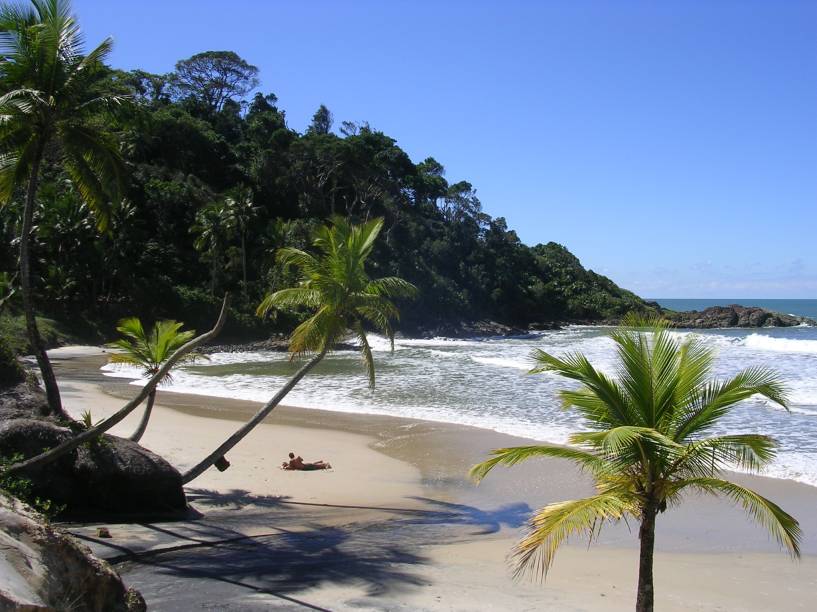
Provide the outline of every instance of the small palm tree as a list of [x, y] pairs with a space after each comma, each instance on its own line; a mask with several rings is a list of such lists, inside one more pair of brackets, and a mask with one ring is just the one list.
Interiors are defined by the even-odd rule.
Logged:
[[371, 280], [365, 270], [365, 263], [383, 226], [383, 219], [374, 219], [362, 225], [351, 225], [344, 218], [333, 218], [332, 226], [323, 226], [316, 231], [313, 242], [317, 256], [292, 247], [278, 250], [278, 260], [282, 265], [296, 268], [301, 278], [298, 286], [277, 291], [267, 295], [258, 308], [258, 314], [263, 316], [275, 308], [307, 307], [315, 313], [295, 328], [290, 338], [291, 358], [312, 354], [311, 359], [297, 371], [278, 393], [249, 421], [202, 461], [183, 475], [183, 482], [188, 483], [220, 459], [264, 419], [302, 378], [323, 359], [336, 343], [351, 334], [358, 338], [371, 389], [375, 384], [375, 366], [372, 351], [367, 338], [366, 325], [371, 326], [385, 334], [393, 344], [394, 333], [391, 322], [399, 318], [399, 312], [391, 299], [416, 295], [416, 288], [410, 283], [394, 276]]
[[[164, 320], [156, 323], [150, 333], [146, 333], [140, 320], [134, 316], [120, 321], [117, 329], [124, 337], [109, 344], [110, 348], [118, 348], [122, 352], [111, 354], [110, 363], [130, 364], [140, 367], [148, 378], [153, 377], [174, 352], [193, 338], [195, 334], [194, 330], [180, 331], [184, 324], [171, 320]], [[144, 434], [150, 418], [156, 395], [155, 387], [148, 395], [146, 409], [136, 430], [128, 439], [138, 442]], [[202, 356], [193, 352], [183, 356], [179, 363], [192, 361]], [[158, 384], [169, 382], [172, 378], [169, 371]]]
[[492, 458], [473, 467], [470, 474], [479, 481], [498, 465], [512, 465], [534, 457], [556, 457], [571, 460], [595, 479], [596, 494], [588, 498], [550, 504], [537, 511], [530, 521], [530, 531], [514, 550], [516, 576], [529, 569], [545, 575], [560, 544], [573, 534], [586, 534], [592, 542], [603, 522], [631, 517], [640, 522], [640, 559], [636, 611], [652, 611], [654, 602], [653, 559], [656, 516], [681, 501], [685, 490], [725, 496], [740, 505], [794, 556], [799, 556], [800, 529], [797, 521], [774, 503], [751, 490], [725, 479], [724, 470], [733, 467], [756, 471], [774, 459], [776, 444], [770, 437], [755, 434], [709, 435], [714, 425], [738, 403], [758, 393], [785, 407], [785, 394], [777, 375], [765, 369], [749, 369], [728, 380], [709, 380], [715, 354], [694, 335], [681, 342], [669, 333], [663, 322], [641, 323], [633, 319], [612, 334], [619, 360], [616, 379], [599, 372], [579, 353], [558, 358], [538, 349], [533, 355], [538, 365], [531, 373], [554, 372], [580, 383], [580, 388], [560, 392], [565, 407], [576, 408], [592, 430], [571, 435], [571, 447], [541, 445], [494, 450]]
[[41, 339], [34, 314], [30, 266], [30, 250], [41, 166], [46, 155], [60, 162], [83, 198], [95, 213], [100, 230], [106, 226], [111, 203], [119, 199], [123, 168], [117, 145], [99, 121], [100, 113], [120, 104], [125, 98], [110, 91], [105, 83], [106, 73], [103, 62], [112, 49], [112, 39], [107, 39], [87, 54], [82, 54], [83, 39], [67, 0], [32, 0], [28, 8], [5, 3], [0, 9], [0, 181], [0, 202], [7, 202], [18, 188], [25, 189], [25, 196], [20, 234], [20, 286], [29, 340], [39, 365], [52, 412], [64, 415], [55, 376]]

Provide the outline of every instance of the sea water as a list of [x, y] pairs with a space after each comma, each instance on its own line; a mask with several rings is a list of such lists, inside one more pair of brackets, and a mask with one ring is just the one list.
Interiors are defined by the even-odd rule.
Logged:
[[[291, 392], [284, 402], [289, 405], [356, 413], [388, 415], [463, 424], [555, 443], [564, 443], [570, 433], [585, 428], [581, 418], [573, 411], [563, 409], [557, 393], [573, 384], [555, 374], [530, 374], [532, 350], [541, 349], [557, 355], [580, 350], [595, 366], [611, 374], [615, 374], [615, 352], [608, 328], [577, 326], [555, 331], [546, 331], [519, 338], [396, 340], [393, 353], [385, 339], [372, 336], [377, 370], [377, 388], [371, 391], [358, 353], [350, 351], [331, 354]], [[817, 328], [805, 327], [762, 329], [731, 329], [672, 332], [680, 339], [694, 332], [718, 352], [714, 375], [723, 378], [753, 366], [775, 368], [789, 389], [790, 411], [760, 399], [750, 399], [737, 406], [723, 419], [713, 433], [760, 433], [772, 436], [781, 444], [778, 456], [766, 475], [792, 479], [817, 486]], [[209, 360], [178, 366], [166, 390], [266, 402], [299, 366], [281, 352], [214, 353]], [[140, 385], [138, 369], [108, 364], [103, 368], [108, 375], [129, 377]]]
[[749, 307], [758, 307], [782, 313], [807, 317], [817, 320], [817, 299], [768, 299], [760, 298], [752, 299], [748, 298], [724, 299], [688, 299], [666, 298], [656, 298], [655, 301], [665, 308], [677, 311], [703, 310], [713, 306], [723, 306], [738, 304]]

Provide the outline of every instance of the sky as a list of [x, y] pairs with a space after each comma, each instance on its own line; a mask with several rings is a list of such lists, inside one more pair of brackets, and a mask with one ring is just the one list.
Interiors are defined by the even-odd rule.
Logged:
[[171, 71], [176, 61], [205, 50], [233, 50], [260, 69], [262, 93], [276, 93], [291, 128], [303, 132], [320, 103], [330, 108], [336, 120], [365, 121], [390, 136], [418, 163], [430, 155], [445, 165], [448, 181], [470, 180], [489, 215], [502, 216], [526, 244], [554, 241], [566, 245], [587, 266], [644, 297], [817, 298], [817, 1], [563, 1], [381, 1], [142, 0], [138, 2], [75, 0], [73, 5], [89, 43], [114, 36], [113, 66], [162, 73]]

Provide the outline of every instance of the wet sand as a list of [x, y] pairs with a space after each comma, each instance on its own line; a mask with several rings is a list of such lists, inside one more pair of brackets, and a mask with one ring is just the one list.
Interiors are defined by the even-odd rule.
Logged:
[[[152, 610], [194, 609], [218, 604], [218, 609], [522, 610], [527, 609], [602, 610], [632, 609], [634, 605], [638, 538], [623, 524], [607, 528], [590, 551], [579, 540], [561, 550], [546, 583], [513, 582], [504, 560], [532, 510], [545, 503], [590, 493], [590, 483], [563, 460], [536, 460], [509, 470], [499, 469], [476, 488], [465, 476], [468, 468], [492, 449], [531, 441], [469, 427], [396, 418], [281, 407], [227, 456], [232, 465], [225, 473], [211, 469], [187, 487], [188, 499], [203, 516], [200, 520], [153, 525], [114, 525], [112, 541], [96, 541], [92, 525], [71, 527], [101, 555], [114, 560], [125, 579], [144, 592]], [[722, 500], [695, 497], [658, 518], [656, 565], [657, 610], [809, 610], [817, 584], [817, 488], [788, 481], [735, 474], [734, 478], [769, 496], [802, 522], [804, 558], [795, 564], [739, 510]], [[258, 408], [253, 402], [160, 392], [154, 416], [142, 443], [180, 468], [191, 466]], [[66, 349], [53, 352], [68, 411], [76, 415], [89, 408], [97, 420], [116, 410], [138, 388], [98, 372], [106, 357], [96, 349]], [[291, 449], [308, 459], [330, 460], [333, 471], [292, 473], [277, 468]], [[114, 429], [113, 434], [128, 435], [138, 422], [139, 409]]]

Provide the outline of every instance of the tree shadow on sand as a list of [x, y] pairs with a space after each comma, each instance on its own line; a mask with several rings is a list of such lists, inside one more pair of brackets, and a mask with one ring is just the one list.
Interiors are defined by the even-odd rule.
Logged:
[[120, 569], [130, 582], [140, 589], [151, 605], [179, 609], [191, 609], [204, 601], [226, 602], [244, 600], [251, 593], [270, 596], [315, 609], [322, 609], [293, 597], [297, 592], [327, 584], [358, 587], [369, 597], [403, 592], [409, 588], [423, 585], [427, 582], [410, 571], [410, 567], [425, 564], [427, 560], [402, 543], [385, 540], [380, 533], [306, 524], [301, 532], [277, 529], [275, 533], [248, 536], [222, 528], [214, 528], [210, 535], [220, 539], [202, 544], [187, 544], [173, 550], [149, 551], [121, 564]]
[[[199, 521], [142, 525], [143, 537], [161, 539], [169, 544], [141, 551], [115, 552], [108, 557], [133, 585], [142, 591], [151, 606], [166, 609], [195, 609], [208, 600], [240, 605], [242, 609], [263, 609], [275, 598], [277, 607], [299, 606], [318, 610], [323, 609], [302, 600], [307, 595], [298, 594], [320, 586], [352, 587], [364, 597], [394, 596], [429, 584], [416, 570], [430, 564], [420, 547], [461, 540], [521, 526], [532, 510], [524, 503], [509, 504], [490, 510], [422, 497], [409, 498], [423, 506], [406, 508], [325, 504], [295, 501], [287, 497], [255, 495], [243, 490], [219, 492], [202, 489], [187, 490], [189, 499], [207, 512]], [[324, 524], [342, 510], [344, 525]], [[257, 527], [263, 525], [264, 533], [257, 533]]]
[[448, 502], [426, 497], [414, 496], [407, 498], [422, 503], [425, 507], [415, 508], [407, 508], [380, 506], [348, 505], [296, 501], [287, 496], [270, 496], [256, 495], [244, 490], [236, 489], [226, 492], [201, 489], [191, 489], [186, 492], [190, 501], [198, 504], [203, 508], [242, 510], [248, 507], [278, 511], [297, 509], [293, 517], [302, 519], [312, 511], [324, 509], [363, 510], [376, 510], [392, 516], [388, 523], [405, 525], [472, 526], [479, 527], [480, 530], [469, 532], [469, 535], [485, 535], [499, 532], [503, 527], [518, 528], [525, 524], [532, 511], [528, 504], [520, 502], [508, 504], [489, 510], [463, 504]]

